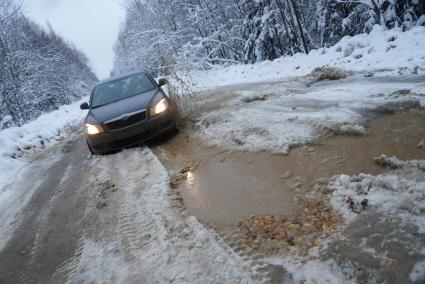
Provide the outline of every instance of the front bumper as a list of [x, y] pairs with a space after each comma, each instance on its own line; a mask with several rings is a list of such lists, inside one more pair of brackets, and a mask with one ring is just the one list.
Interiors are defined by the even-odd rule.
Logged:
[[148, 119], [140, 123], [131, 126], [127, 128], [113, 131], [108, 131], [95, 135], [86, 135], [87, 142], [92, 149], [93, 152], [98, 153], [105, 153], [114, 151], [142, 143], [143, 142], [153, 138], [175, 127], [176, 123], [176, 117], [172, 111], [168, 111], [168, 112]]

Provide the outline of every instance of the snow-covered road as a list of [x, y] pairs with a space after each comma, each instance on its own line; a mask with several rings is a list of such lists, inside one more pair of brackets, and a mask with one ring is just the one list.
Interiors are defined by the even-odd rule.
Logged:
[[[342, 154], [327, 157], [321, 156], [320, 142], [326, 144], [325, 135], [339, 134], [345, 137], [344, 143], [353, 139], [352, 134], [365, 134], [372, 118], [387, 113], [415, 110], [403, 119], [419, 119], [413, 130], [393, 122], [389, 127], [395, 132], [384, 137], [401, 136], [387, 149], [394, 149], [398, 144], [416, 148], [412, 150], [398, 149], [409, 159], [423, 159], [422, 150], [416, 146], [420, 141], [422, 128], [425, 81], [424, 76], [386, 77], [367, 78], [356, 76], [341, 80], [310, 83], [311, 77], [294, 78], [278, 82], [233, 86], [203, 93], [197, 98], [198, 110], [192, 116], [192, 130], [184, 133], [177, 140], [199, 148], [205, 157], [194, 168], [199, 166], [199, 173], [219, 173], [226, 176], [211, 178], [232, 183], [236, 178], [244, 180], [246, 187], [258, 176], [257, 185], [245, 192], [243, 187], [220, 197], [224, 201], [217, 206], [227, 206], [225, 200], [260, 190], [256, 186], [267, 184], [261, 190], [276, 186], [271, 195], [264, 195], [264, 200], [279, 200], [281, 180], [294, 178], [294, 187], [309, 187], [302, 175], [306, 170], [317, 171], [308, 164], [310, 153], [318, 153], [312, 162], [332, 164], [333, 169], [319, 187], [332, 204], [333, 211], [341, 215], [348, 226], [344, 237], [330, 243], [329, 250], [311, 252], [309, 262], [294, 260], [292, 249], [276, 258], [268, 258], [240, 242], [238, 234], [223, 235], [221, 230], [200, 221], [186, 207], [188, 199], [183, 200], [178, 191], [170, 189], [170, 176], [178, 170], [162, 162], [166, 159], [185, 159], [187, 153], [169, 141], [147, 147], [137, 147], [107, 156], [90, 156], [81, 133], [76, 127], [61, 141], [50, 144], [42, 150], [25, 150], [25, 145], [17, 144], [10, 147], [12, 152], [2, 155], [13, 165], [18, 161], [25, 166], [12, 168], [16, 176], [2, 182], [1, 201], [0, 283], [230, 283], [286, 282], [305, 283], [339, 283], [343, 281], [360, 282], [370, 276], [379, 282], [411, 278], [405, 282], [421, 281], [425, 249], [421, 243], [425, 234], [416, 228], [424, 219], [423, 207], [414, 201], [424, 198], [424, 184], [420, 177], [423, 173], [420, 162], [382, 161], [393, 168], [390, 174], [384, 168], [377, 171], [383, 175], [356, 175], [364, 169], [361, 158], [374, 160], [365, 154], [355, 161], [340, 159]], [[260, 177], [253, 171], [232, 171], [241, 161], [253, 168], [257, 163], [276, 167], [268, 170], [266, 165]], [[384, 278], [394, 261], [403, 261], [403, 274]], [[370, 191], [370, 207], [366, 210], [367, 218], [354, 212]], [[308, 141], [309, 145], [297, 153], [297, 159], [280, 153]], [[398, 258], [393, 243], [407, 242], [409, 251]], [[20, 143], [29, 143], [20, 129], [9, 132]], [[353, 177], [341, 175], [346, 168], [343, 163], [353, 164]], [[376, 231], [364, 230], [364, 235], [358, 234], [354, 222], [363, 229], [377, 224]], [[404, 237], [398, 239], [390, 234], [391, 240], [383, 236], [388, 231], [401, 232]], [[302, 229], [308, 225], [302, 220], [298, 220], [289, 227]], [[397, 193], [401, 190], [406, 200], [404, 205], [397, 202]], [[389, 205], [381, 210], [369, 209], [378, 206], [382, 199]], [[277, 207], [284, 202], [270, 203], [255, 208]], [[243, 217], [249, 217], [249, 206], [239, 204], [243, 209]], [[283, 242], [298, 245], [298, 239], [288, 237]], [[30, 132], [39, 145], [44, 136]], [[252, 151], [246, 160], [240, 150]], [[261, 161], [254, 151], [263, 151]], [[214, 213], [214, 202], [207, 205]], [[393, 216], [397, 223], [391, 223], [388, 216]], [[370, 257], [374, 261], [364, 262], [364, 257]], [[354, 203], [347, 207], [347, 197]], [[261, 182], [268, 171], [267, 182]], [[389, 252], [380, 251], [379, 244]], [[22, 157], [12, 156], [17, 151]], [[370, 240], [368, 234], [376, 234]], [[319, 176], [311, 174], [313, 180]], [[222, 170], [212, 170], [211, 166]]]
[[[0, 253], [0, 283], [59, 283], [63, 282], [76, 283], [167, 283], [171, 282], [186, 283], [252, 283], [258, 275], [255, 271], [256, 264], [233, 253], [225, 243], [217, 240], [215, 234], [203, 227], [194, 217], [186, 216], [182, 209], [181, 199], [168, 188], [168, 174], [153, 154], [146, 148], [135, 148], [106, 157], [92, 157], [88, 154], [83, 137], [76, 137], [64, 145], [58, 145], [34, 162], [26, 177], [17, 186], [21, 188], [32, 188], [33, 194], [26, 192], [29, 201], [16, 220], [17, 224], [11, 224], [13, 235]], [[14, 202], [26, 202], [21, 199]], [[35, 180], [41, 180], [40, 185]]]

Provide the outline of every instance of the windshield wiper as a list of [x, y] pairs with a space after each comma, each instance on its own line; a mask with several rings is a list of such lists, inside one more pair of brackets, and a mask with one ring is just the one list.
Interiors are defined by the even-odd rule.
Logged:
[[91, 107], [92, 109], [96, 108], [107, 105], [108, 104], [110, 103], [105, 103], [107, 104], [96, 105], [98, 106]]

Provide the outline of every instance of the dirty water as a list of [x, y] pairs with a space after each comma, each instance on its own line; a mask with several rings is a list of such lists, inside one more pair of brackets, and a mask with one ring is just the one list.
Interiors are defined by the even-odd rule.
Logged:
[[254, 153], [250, 152], [232, 151], [209, 145], [191, 129], [186, 129], [182, 134], [164, 142], [150, 146], [171, 173], [178, 173], [182, 168], [184, 176], [176, 187], [183, 197], [185, 205], [189, 212], [204, 222], [216, 224], [231, 224], [242, 218], [246, 218], [254, 214], [275, 215], [289, 215], [296, 210], [295, 197], [306, 194], [318, 180], [340, 174], [356, 175], [360, 173], [378, 174], [386, 170], [374, 163], [374, 158], [383, 154], [404, 160], [425, 158], [425, 151], [416, 146], [425, 136], [425, 111], [416, 109], [401, 113], [382, 116], [371, 121], [368, 126], [368, 134], [361, 136], [335, 136], [323, 139], [316, 144], [292, 149], [288, 155], [274, 154], [263, 152]]

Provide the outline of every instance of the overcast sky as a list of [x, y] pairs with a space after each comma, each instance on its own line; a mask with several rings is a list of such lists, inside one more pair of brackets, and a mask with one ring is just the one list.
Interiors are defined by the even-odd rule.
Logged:
[[124, 10], [120, 4], [122, 0], [25, 0], [25, 13], [37, 22], [45, 26], [48, 21], [56, 32], [72, 43], [86, 54], [90, 60], [93, 69], [100, 79], [107, 78], [112, 68], [113, 60], [113, 46], [117, 37], [121, 23], [124, 17]]

